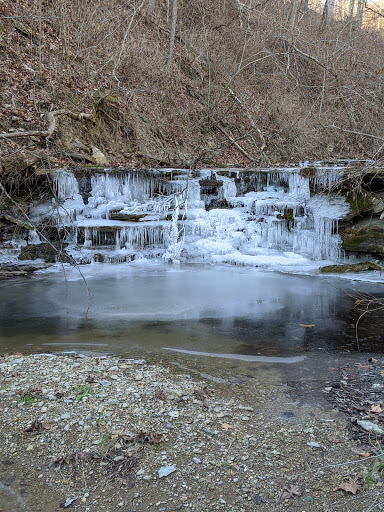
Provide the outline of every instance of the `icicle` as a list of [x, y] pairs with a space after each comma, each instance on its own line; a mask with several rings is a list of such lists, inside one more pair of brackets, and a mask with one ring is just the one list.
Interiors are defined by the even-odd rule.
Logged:
[[35, 230], [30, 230], [29, 232], [28, 243], [32, 245], [37, 245], [41, 244], [41, 240], [38, 234]]

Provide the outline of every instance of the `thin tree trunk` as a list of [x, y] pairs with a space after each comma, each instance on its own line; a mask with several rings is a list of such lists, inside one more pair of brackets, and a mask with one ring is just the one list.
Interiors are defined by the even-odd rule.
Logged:
[[147, 10], [146, 14], [148, 17], [152, 15], [155, 5], [155, 0], [148, 0], [148, 3]]
[[361, 30], [362, 25], [362, 21], [364, 8], [364, 1], [362, 0], [358, 0], [356, 16], [355, 21], [355, 28], [357, 32]]
[[328, 28], [331, 21], [333, 19], [334, 13], [335, 0], [326, 0], [323, 11], [321, 26], [321, 30], [325, 30]]
[[169, 43], [168, 54], [166, 62], [166, 67], [169, 67], [172, 57], [174, 45], [177, 17], [177, 0], [173, 0], [172, 9], [172, 14], [171, 27], [169, 39]]
[[292, 29], [295, 27], [296, 23], [297, 13], [299, 5], [299, 0], [292, 0], [288, 20], [289, 27]]

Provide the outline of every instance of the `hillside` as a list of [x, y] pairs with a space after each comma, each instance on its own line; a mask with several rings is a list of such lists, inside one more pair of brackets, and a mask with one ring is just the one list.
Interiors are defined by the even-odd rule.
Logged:
[[[366, 28], [356, 28], [352, 19], [335, 20], [324, 29], [320, 14], [302, 5], [293, 13], [294, 6], [274, 1], [241, 3], [237, 0], [212, 2], [174, 0], [177, 14], [168, 0], [142, 1], [101, 0], [78, 2], [74, 0], [5, 0], [0, 3], [0, 126], [3, 175], [34, 165], [80, 162], [146, 166], [150, 165], [195, 166], [230, 164], [242, 165], [308, 159], [374, 156], [383, 141], [383, 103], [384, 41], [380, 32]], [[30, 132], [28, 136], [20, 136], [23, 130]], [[172, 25], [175, 30], [172, 44]]]

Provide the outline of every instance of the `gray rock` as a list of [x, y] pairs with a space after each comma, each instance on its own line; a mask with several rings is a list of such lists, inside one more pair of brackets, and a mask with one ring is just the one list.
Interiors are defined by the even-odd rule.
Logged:
[[174, 466], [162, 466], [158, 471], [159, 478], [163, 478], [176, 471], [178, 469]]
[[384, 430], [382, 428], [375, 424], [369, 421], [365, 420], [358, 420], [357, 423], [359, 425], [365, 430], [371, 432], [373, 432], [377, 434], [384, 434]]

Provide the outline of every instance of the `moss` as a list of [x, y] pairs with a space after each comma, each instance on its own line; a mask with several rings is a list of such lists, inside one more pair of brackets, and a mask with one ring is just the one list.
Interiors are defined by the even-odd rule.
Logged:
[[316, 167], [312, 166], [308, 166], [300, 169], [300, 173], [299, 171], [300, 176], [305, 177], [315, 177], [316, 175], [317, 170]]
[[358, 195], [348, 195], [346, 196], [346, 200], [350, 206], [352, 210], [356, 211], [357, 210], [368, 210], [373, 208], [373, 204], [371, 200], [365, 195], [360, 194]]
[[342, 234], [342, 248], [349, 251], [372, 253], [381, 254], [384, 252], [384, 231], [376, 227], [368, 229], [361, 229], [355, 232], [352, 230]]

